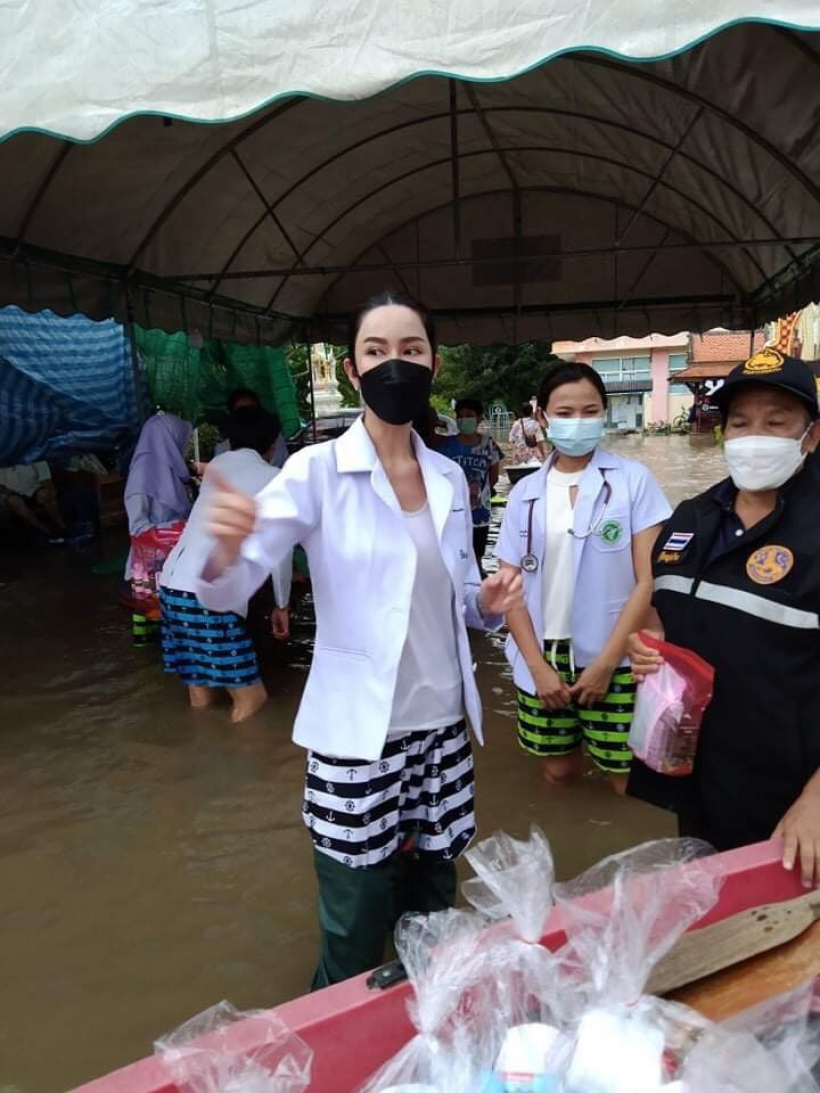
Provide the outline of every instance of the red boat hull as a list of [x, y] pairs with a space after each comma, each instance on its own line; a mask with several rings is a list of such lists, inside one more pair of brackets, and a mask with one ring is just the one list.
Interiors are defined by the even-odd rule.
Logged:
[[[315, 1051], [310, 1093], [347, 1093], [356, 1089], [387, 1060], [395, 1054], [414, 1033], [405, 1008], [410, 989], [407, 983], [381, 991], [367, 988], [366, 975], [277, 1007], [276, 1013]], [[698, 925], [702, 926], [763, 903], [791, 899], [803, 893], [798, 873], [787, 873], [781, 866], [782, 841], [778, 840], [719, 855], [725, 878], [718, 904]], [[148, 1058], [79, 1087], [74, 1093], [179, 1093], [159, 1059]], [[552, 917], [543, 943], [552, 949], [562, 945], [564, 937], [557, 914]], [[241, 1023], [230, 1032], [238, 1050], [254, 1046]]]

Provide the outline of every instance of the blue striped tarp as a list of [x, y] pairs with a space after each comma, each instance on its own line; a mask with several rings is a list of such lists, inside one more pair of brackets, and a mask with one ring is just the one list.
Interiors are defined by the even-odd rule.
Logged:
[[94, 322], [79, 314], [65, 319], [47, 311], [31, 315], [14, 306], [0, 309], [0, 467], [87, 452], [101, 452], [130, 443], [140, 426], [140, 400], [136, 397], [130, 346], [123, 326], [112, 320]]

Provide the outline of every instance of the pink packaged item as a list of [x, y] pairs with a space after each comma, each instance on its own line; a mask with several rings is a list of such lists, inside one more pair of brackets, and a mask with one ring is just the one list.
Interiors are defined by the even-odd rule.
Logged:
[[638, 686], [629, 744], [635, 755], [651, 769], [670, 776], [685, 776], [692, 773], [703, 715], [712, 698], [714, 678], [714, 668], [692, 651], [655, 638], [645, 632], [640, 632], [643, 643], [661, 654], [665, 661], [656, 673], [647, 676]]

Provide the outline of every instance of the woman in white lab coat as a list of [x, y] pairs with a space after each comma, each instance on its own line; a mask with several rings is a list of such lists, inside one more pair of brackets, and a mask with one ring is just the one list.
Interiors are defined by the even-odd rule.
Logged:
[[509, 614], [507, 652], [517, 689], [519, 744], [529, 753], [543, 760], [547, 783], [561, 786], [576, 780], [582, 772], [582, 743], [618, 792], [624, 792], [631, 759], [628, 742], [635, 697], [635, 684], [625, 651], [629, 634], [645, 624], [652, 595], [651, 550], [659, 529], [672, 511], [654, 478], [643, 464], [601, 447], [608, 398], [601, 376], [588, 364], [563, 362], [552, 367], [541, 385], [537, 402], [546, 414], [547, 434], [555, 450], [543, 468], [519, 482], [510, 493], [496, 553], [506, 570], [523, 574], [525, 606]]
[[309, 750], [303, 816], [312, 838], [319, 889], [321, 956], [313, 986], [319, 987], [365, 971], [381, 963], [385, 941], [400, 913], [452, 907], [456, 895], [455, 862], [474, 836], [473, 767], [467, 721], [481, 742], [481, 714], [466, 626], [494, 629], [521, 601], [521, 577], [508, 571], [481, 582], [473, 555], [470, 499], [465, 477], [457, 465], [427, 448], [412, 430], [411, 421], [426, 405], [439, 360], [432, 318], [413, 298], [385, 293], [370, 300], [352, 320], [346, 371], [365, 401], [365, 415], [337, 440], [308, 448], [291, 457], [282, 473], [253, 500], [219, 480], [211, 504], [210, 527], [216, 543], [197, 591], [201, 601], [219, 611], [248, 596], [284, 554], [301, 542], [309, 558], [318, 625], [313, 660], [293, 739]]

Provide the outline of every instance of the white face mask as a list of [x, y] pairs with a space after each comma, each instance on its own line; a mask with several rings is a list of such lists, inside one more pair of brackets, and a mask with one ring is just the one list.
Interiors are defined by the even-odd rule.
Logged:
[[573, 457], [582, 457], [592, 452], [605, 435], [604, 418], [547, 418], [547, 437], [560, 453]]
[[756, 435], [727, 440], [724, 447], [724, 452], [731, 478], [738, 489], [753, 492], [777, 489], [792, 477], [801, 467], [806, 457], [802, 450], [802, 442], [810, 430], [811, 425], [799, 439], [783, 437]]

